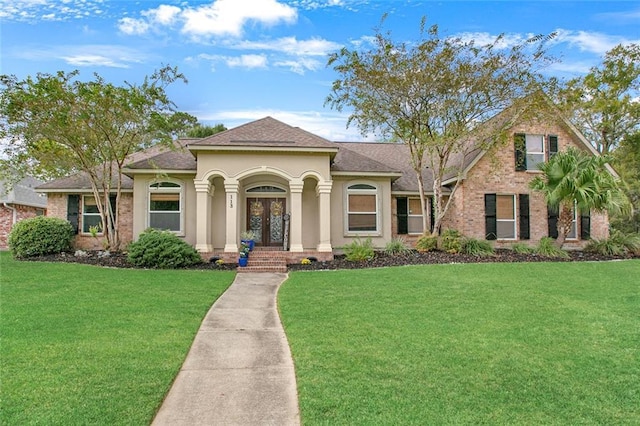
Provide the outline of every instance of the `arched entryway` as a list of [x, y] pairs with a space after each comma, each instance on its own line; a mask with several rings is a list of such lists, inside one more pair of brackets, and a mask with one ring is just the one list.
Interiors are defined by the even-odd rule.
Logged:
[[246, 229], [252, 231], [254, 235], [254, 241], [257, 246], [272, 247], [283, 247], [285, 242], [285, 236], [288, 232], [287, 207], [287, 190], [282, 187], [271, 184], [257, 184], [247, 188], [245, 193], [246, 207]]

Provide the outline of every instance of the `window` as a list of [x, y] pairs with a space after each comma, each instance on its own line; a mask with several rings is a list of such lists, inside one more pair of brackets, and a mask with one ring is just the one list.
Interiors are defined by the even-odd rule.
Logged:
[[150, 185], [149, 190], [149, 227], [156, 229], [169, 230], [175, 232], [182, 232], [182, 186], [176, 183], [170, 182], [158, 182]]
[[516, 237], [515, 202], [515, 195], [496, 195], [496, 234], [498, 239], [515, 239]]
[[423, 234], [423, 218], [421, 204], [420, 199], [414, 198], [408, 198], [408, 234]]
[[574, 207], [572, 210], [572, 218], [571, 227], [570, 231], [567, 236], [567, 239], [576, 239], [578, 238], [577, 229], [577, 206], [574, 202]]
[[82, 222], [82, 233], [90, 233], [90, 228], [96, 226], [99, 228], [99, 232], [103, 231], [102, 230], [102, 222], [100, 213], [95, 199], [93, 195], [83, 195]]
[[375, 186], [367, 184], [354, 184], [347, 187], [347, 231], [356, 233], [363, 232], [378, 232], [378, 206], [377, 189]]
[[538, 165], [544, 163], [545, 159], [544, 142], [544, 135], [532, 135], [528, 134], [525, 136], [526, 154], [526, 170], [539, 170]]

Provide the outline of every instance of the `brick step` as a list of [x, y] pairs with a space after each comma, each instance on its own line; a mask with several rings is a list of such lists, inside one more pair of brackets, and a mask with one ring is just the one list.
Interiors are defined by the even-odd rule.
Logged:
[[287, 269], [286, 265], [249, 265], [245, 267], [238, 267], [236, 271], [240, 273], [247, 272], [279, 272], [286, 273]]

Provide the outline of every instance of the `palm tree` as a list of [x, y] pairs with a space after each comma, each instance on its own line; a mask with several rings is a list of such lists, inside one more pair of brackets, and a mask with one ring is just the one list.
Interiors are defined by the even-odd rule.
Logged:
[[539, 167], [543, 174], [534, 178], [530, 185], [532, 189], [542, 193], [549, 207], [558, 210], [558, 219], [557, 223], [558, 233], [556, 244], [561, 249], [571, 229], [575, 208], [582, 212], [592, 211], [625, 214], [631, 214], [631, 204], [619, 185], [618, 180], [606, 167], [608, 160], [605, 156], [594, 156], [570, 147], [568, 150], [555, 154], [548, 162], [542, 163]]

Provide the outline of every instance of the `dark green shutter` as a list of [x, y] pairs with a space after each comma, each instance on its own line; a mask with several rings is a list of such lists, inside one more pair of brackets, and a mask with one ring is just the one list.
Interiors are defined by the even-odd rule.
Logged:
[[580, 220], [580, 237], [582, 240], [586, 240], [590, 239], [590, 212], [588, 211], [585, 213], [581, 213]]
[[497, 210], [497, 198], [496, 194], [485, 194], [485, 238], [488, 240], [497, 240], [497, 218], [496, 214]]
[[548, 207], [548, 236], [552, 238], [558, 238], [558, 231], [557, 227], [558, 217], [558, 210], [550, 207]]
[[514, 136], [515, 163], [515, 171], [527, 171], [526, 154], [526, 138], [525, 134], [516, 133]]
[[398, 229], [397, 234], [408, 234], [408, 201], [406, 197], [396, 197], [397, 207], [397, 217]]
[[109, 198], [111, 210], [113, 213], [114, 228], [117, 220], [116, 200], [117, 197], [116, 194], [110, 194]]
[[74, 230], [74, 233], [78, 234], [79, 226], [79, 194], [68, 194], [67, 213], [67, 219], [71, 224]]
[[530, 227], [529, 194], [519, 194], [519, 215], [520, 239], [525, 240], [530, 238]]
[[558, 152], [558, 136], [553, 135], [549, 135], [548, 138], [548, 146], [549, 158], [550, 158]]
[[435, 206], [434, 197], [429, 197], [428, 200], [430, 211], [430, 229], [433, 234], [435, 223]]

